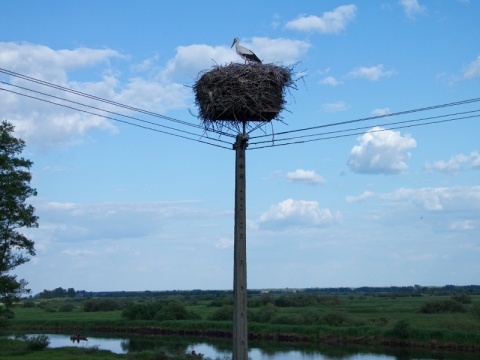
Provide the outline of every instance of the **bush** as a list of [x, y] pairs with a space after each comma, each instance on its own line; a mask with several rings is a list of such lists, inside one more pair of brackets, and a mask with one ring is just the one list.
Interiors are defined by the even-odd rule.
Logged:
[[474, 303], [472, 306], [471, 311], [475, 317], [478, 317], [476, 318], [480, 319], [480, 303]]
[[17, 336], [16, 338], [26, 342], [27, 344], [27, 348], [32, 351], [44, 350], [46, 348], [50, 345], [50, 340], [48, 336], [44, 334], [40, 334], [42, 335], [30, 336], [23, 335], [21, 336]]
[[213, 312], [213, 313], [209, 315], [207, 319], [213, 321], [232, 321], [233, 317], [233, 306], [229, 305], [225, 305], [225, 306], [220, 307]]
[[406, 320], [399, 320], [394, 326], [393, 330], [394, 336], [395, 336], [400, 339], [407, 339], [410, 337], [412, 329], [410, 323]]
[[301, 314], [302, 319], [302, 323], [305, 325], [316, 325], [321, 323], [322, 322], [322, 318], [321, 313], [317, 311], [310, 310], [305, 312]]
[[51, 304], [48, 304], [42, 308], [47, 312], [52, 313], [52, 312], [56, 312], [58, 310]]
[[83, 308], [85, 312], [109, 311], [112, 311], [120, 309], [120, 305], [119, 304], [116, 300], [112, 299], [101, 299], [93, 298], [87, 300], [83, 302]]
[[472, 303], [471, 297], [464, 294], [460, 294], [452, 296], [452, 300], [456, 301], [462, 304], [468, 304]]
[[58, 310], [60, 312], [70, 312], [74, 310], [74, 305], [70, 303], [66, 303], [62, 305], [61, 305]]
[[201, 318], [200, 316], [187, 310], [183, 304], [177, 301], [154, 301], [150, 302], [129, 304], [122, 312], [122, 317], [129, 320], [155, 320], [159, 321], [170, 320], [178, 320], [197, 319]]
[[35, 307], [35, 302], [31, 300], [27, 300], [23, 302], [23, 307], [26, 308], [31, 308]]
[[326, 315], [325, 315], [322, 320], [323, 322], [330, 326], [341, 326], [346, 324], [348, 320], [347, 316], [345, 314], [341, 313], [330, 313]]
[[257, 312], [250, 315], [249, 314], [250, 319], [254, 322], [264, 323], [268, 323], [272, 322], [272, 321], [278, 312], [278, 308], [277, 308], [269, 302], [268, 304], [264, 306]]
[[184, 305], [176, 301], [173, 301], [161, 307], [161, 309], [157, 312], [155, 316], [155, 320], [159, 321], [170, 320], [178, 320], [197, 319], [201, 317], [188, 311]]
[[292, 325], [298, 325], [299, 323], [299, 318], [294, 315], [290, 314], [283, 314], [279, 313], [281, 314], [276, 314], [270, 321], [271, 324], [275, 324]]
[[446, 313], [464, 312], [466, 311], [462, 303], [454, 300], [448, 299], [450, 300], [438, 301], [429, 301], [423, 304], [421, 308], [420, 307], [420, 312], [425, 314]]

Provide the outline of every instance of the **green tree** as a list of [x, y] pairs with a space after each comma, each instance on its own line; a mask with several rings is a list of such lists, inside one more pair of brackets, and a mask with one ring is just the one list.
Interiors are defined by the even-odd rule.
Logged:
[[67, 296], [71, 298], [75, 298], [76, 294], [75, 289], [73, 288], [68, 288], [67, 292]]
[[3, 120], [0, 124], [0, 302], [4, 304], [0, 308], [0, 318], [6, 319], [13, 316], [12, 308], [21, 295], [30, 291], [26, 288], [27, 282], [23, 279], [17, 279], [17, 276], [10, 273], [16, 267], [29, 261], [30, 257], [35, 255], [34, 242], [26, 237], [20, 230], [27, 228], [38, 227], [38, 218], [34, 213], [34, 207], [26, 203], [27, 198], [38, 195], [36, 190], [30, 187], [31, 175], [29, 171], [33, 163], [19, 156], [25, 147], [24, 141], [13, 136], [14, 129], [13, 125]]

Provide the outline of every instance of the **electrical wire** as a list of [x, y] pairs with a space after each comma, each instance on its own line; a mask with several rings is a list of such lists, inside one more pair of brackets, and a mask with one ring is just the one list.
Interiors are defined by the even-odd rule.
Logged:
[[[337, 126], [377, 119], [409, 114], [417, 112], [433, 110], [442, 108], [455, 106], [468, 104], [480, 101], [480, 97], [471, 99], [431, 106], [403, 111], [382, 115], [362, 118], [340, 122], [324, 124], [316, 126], [305, 128], [297, 129], [281, 132], [276, 133], [275, 136], [286, 134], [298, 132], [307, 131], [328, 127]], [[260, 136], [251, 137], [250, 139], [260, 138], [265, 137], [272, 136], [270, 135], [258, 135]]]
[[[26, 91], [35, 93], [42, 96], [47, 97], [103, 112], [104, 113], [122, 117], [147, 124], [182, 133], [182, 135], [141, 125], [128, 121], [67, 105], [30, 95], [3, 88], [0, 90], [81, 112], [149, 130], [227, 149], [231, 149], [233, 144], [230, 142], [210, 137], [205, 133], [210, 132], [223, 136], [236, 137], [236, 135], [215, 129], [206, 129], [200, 125], [191, 123], [120, 103], [71, 89], [1, 68], [0, 73], [52, 88], [131, 111], [173, 122], [182, 125], [204, 130], [204, 136], [184, 130], [112, 111], [53, 95], [40, 91], [5, 82], [0, 80], [0, 83]], [[249, 140], [258, 139], [269, 137], [273, 139], [249, 143], [249, 150], [306, 143], [344, 137], [360, 135], [364, 133], [357, 130], [365, 130], [375, 126], [380, 127], [385, 126], [386, 128], [368, 130], [374, 132], [437, 124], [446, 122], [478, 117], [479, 115], [465, 116], [454, 118], [425, 122], [430, 120], [474, 113], [480, 110], [466, 111], [421, 118], [339, 130], [274, 139], [274, 136], [305, 132], [331, 127], [336, 127], [350, 124], [426, 111], [431, 111], [444, 108], [469, 104], [479, 102], [480, 98], [474, 98], [465, 100], [397, 112], [393, 113], [319, 125], [310, 127], [285, 131], [276, 133], [266, 134], [250, 137]], [[190, 136], [200, 136], [210, 141], [195, 139]], [[229, 145], [229, 147], [208, 142], [215, 141]], [[269, 145], [257, 146], [268, 142]]]
[[[274, 147], [291, 145], [296, 144], [302, 144], [311, 142], [342, 138], [345, 137], [362, 135], [366, 132], [358, 132], [354, 133], [325, 137], [307, 140], [296, 141], [280, 144], [274, 144], [262, 146], [252, 147], [246, 148], [249, 150], [254, 150], [258, 149]], [[373, 133], [406, 128], [437, 124], [442, 123], [480, 117], [480, 115], [474, 115], [470, 116], [466, 116], [457, 118], [440, 120], [422, 123], [417, 124], [413, 124], [400, 126], [387, 128], [373, 129], [369, 130], [368, 133]]]
[[[171, 130], [180, 132], [189, 135], [197, 136], [198, 134], [178, 129], [168, 126], [152, 122], [135, 117], [103, 109], [90, 105], [63, 98], [49, 94], [39, 91], [31, 89], [5, 82], [0, 80], [0, 83], [23, 90], [35, 93], [46, 97], [50, 97], [59, 100], [71, 103], [100, 111], [110, 114], [123, 117], [145, 123], [165, 128]], [[212, 138], [205, 136], [209, 139], [213, 141], [224, 142], [222, 143], [230, 144], [229, 142], [221, 140], [217, 138]], [[103, 116], [100, 114], [95, 114], [98, 116]], [[60, 104], [56, 103], [54, 104], [61, 106]], [[38, 100], [40, 98], [34, 98]], [[117, 121], [119, 119], [114, 119]]]
[[434, 116], [417, 119], [406, 120], [402, 121], [371, 125], [362, 127], [352, 128], [332, 131], [305, 135], [293, 137], [285, 138], [275, 139], [275, 141], [269, 140], [261, 141], [250, 143], [250, 145], [256, 145], [264, 143], [271, 143], [273, 142], [278, 143], [284, 141], [320, 136], [346, 132], [371, 129], [372, 127], [376, 127], [389, 126], [410, 123], [418, 122], [435, 119], [448, 117], [468, 114], [480, 112], [480, 108], [475, 110], [467, 111], [448, 114]]
[[[71, 89], [58, 85], [42, 80], [31, 77], [11, 71], [6, 69], [0, 68], [0, 73], [25, 80], [31, 82], [35, 83], [52, 88], [70, 93], [87, 98], [129, 110], [135, 112], [141, 113], [173, 122], [183, 125], [193, 127], [200, 129], [205, 129], [200, 125], [191, 123], [142, 109], [134, 107], [96, 96], [79, 91]], [[235, 137], [235, 135], [218, 131], [219, 130], [212, 129], [208, 131], [214, 132], [220, 135], [231, 137]]]
[[133, 123], [127, 121], [96, 113], [82, 109], [76, 108], [72, 106], [61, 104], [45, 99], [40, 98], [0, 87], [0, 90], [12, 93], [18, 95], [37, 100], [47, 103], [67, 108], [72, 110], [81, 112], [86, 113], [90, 115], [102, 117], [111, 120], [134, 126], [145, 129], [169, 135], [209, 145], [226, 149], [230, 149], [232, 148], [216, 144], [215, 144], [202, 140], [164, 131], [157, 129]]

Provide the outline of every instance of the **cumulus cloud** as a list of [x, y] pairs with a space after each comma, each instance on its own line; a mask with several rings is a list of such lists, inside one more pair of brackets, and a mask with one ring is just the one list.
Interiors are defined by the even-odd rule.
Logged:
[[310, 184], [314, 185], [326, 183], [323, 177], [317, 174], [313, 170], [309, 170], [297, 169], [296, 171], [287, 173], [287, 179], [292, 182], [301, 182]]
[[352, 195], [346, 196], [346, 201], [350, 203], [352, 203], [364, 201], [370, 198], [375, 196], [375, 193], [371, 191], [366, 191], [361, 194], [357, 196], [350, 196]]
[[377, 108], [373, 110], [372, 110], [371, 114], [375, 116], [384, 116], [389, 114], [390, 113], [390, 109], [388, 107], [386, 108]]
[[301, 58], [310, 49], [311, 45], [310, 43], [305, 41], [280, 38], [273, 39], [261, 37], [252, 37], [251, 44], [247, 43], [248, 47], [257, 54], [258, 57], [265, 63], [280, 63], [286, 65], [291, 65], [297, 63]]
[[384, 70], [384, 66], [380, 63], [379, 65], [370, 67], [358, 67], [349, 72], [347, 76], [355, 78], [362, 78], [366, 79], [370, 81], [377, 81], [381, 78], [385, 77], [389, 77], [395, 74], [395, 70]]
[[[159, 77], [131, 78], [122, 81], [120, 72], [112, 70], [111, 61], [128, 62], [127, 57], [112, 49], [79, 48], [75, 49], [53, 49], [42, 45], [0, 42], [0, 66], [11, 71], [67, 88], [147, 110], [161, 112], [186, 106], [189, 91], [179, 84], [159, 81]], [[28, 144], [45, 147], [73, 144], [85, 137], [91, 129], [116, 132], [115, 126], [107, 119], [80, 111], [83, 110], [99, 112], [79, 105], [20, 89], [18, 86], [33, 90], [40, 91], [49, 95], [87, 105], [128, 115], [126, 110], [91, 99], [79, 96], [59, 89], [40, 85], [15, 76], [3, 74], [0, 77], [11, 85], [4, 85], [8, 90], [16, 91], [58, 103], [74, 107], [78, 110], [74, 110], [6, 92], [7, 96], [0, 98], [0, 106], [3, 110], [2, 115], [14, 124], [17, 132]], [[90, 71], [94, 78], [99, 71], [104, 74], [99, 78], [79, 81], [71, 80], [71, 71], [80, 69]]]
[[399, 3], [402, 7], [406, 16], [412, 19], [415, 18], [416, 15], [424, 13], [426, 11], [426, 7], [422, 5], [419, 4], [418, 0], [399, 0]]
[[320, 17], [314, 15], [297, 17], [299, 18], [288, 22], [285, 26], [287, 28], [307, 32], [317, 32], [326, 34], [331, 33], [337, 33], [345, 29], [348, 24], [355, 18], [357, 9], [355, 5], [351, 4], [352, 5], [345, 5], [337, 7], [332, 11], [326, 12]]
[[67, 71], [77, 69], [86, 68], [97, 65], [101, 63], [107, 64], [111, 59], [124, 57], [118, 52], [111, 49], [95, 49], [89, 48], [65, 49], [55, 50], [43, 45], [24, 43], [4, 42], [0, 42], [0, 67], [8, 69], [15, 72], [22, 73], [35, 78], [59, 84], [63, 84], [68, 80]]
[[468, 65], [463, 74], [463, 79], [468, 80], [478, 77], [480, 77], [480, 54], [477, 58]]
[[322, 104], [322, 107], [323, 111], [333, 113], [344, 111], [349, 109], [350, 107], [347, 103], [343, 101], [339, 101], [339, 102], [332, 103], [328, 103]]
[[318, 201], [310, 201], [287, 199], [277, 204], [271, 206], [269, 210], [261, 214], [258, 223], [259, 228], [269, 229], [293, 227], [324, 227], [329, 226], [339, 220], [341, 216], [338, 212], [334, 214], [330, 209], [320, 207]]
[[423, 168], [428, 172], [435, 172], [454, 173], [461, 170], [474, 169], [480, 169], [480, 155], [477, 151], [473, 151], [468, 155], [459, 154], [451, 157], [448, 161], [440, 160], [432, 163], [426, 162]]
[[[244, 62], [235, 51], [228, 46], [212, 46], [204, 44], [195, 44], [193, 45], [177, 47], [175, 56], [167, 64], [163, 72], [163, 76], [168, 78], [181, 76], [191, 78], [195, 78], [201, 70], [210, 68], [215, 64], [224, 64], [234, 62]], [[263, 62], [268, 63], [272, 62], [281, 63], [288, 65], [298, 62], [303, 54], [305, 54], [311, 46], [308, 42], [281, 38], [273, 39], [262, 37], [254, 37], [249, 41], [240, 38], [241, 45], [251, 49]]]
[[386, 130], [378, 126], [373, 128], [358, 138], [359, 145], [355, 145], [352, 149], [348, 160], [348, 164], [351, 170], [357, 173], [372, 174], [395, 174], [407, 168], [406, 162], [410, 157], [409, 149], [416, 147], [416, 141], [408, 134], [403, 136], [397, 131]]
[[436, 188], [430, 187], [417, 189], [401, 188], [389, 193], [383, 193], [365, 192], [358, 196], [351, 196], [347, 197], [347, 201], [352, 202], [362, 201], [374, 198], [385, 202], [393, 204], [397, 207], [401, 204], [409, 205], [418, 208], [429, 211], [453, 211], [457, 210], [466, 211], [478, 211], [480, 208], [480, 186], [457, 186], [455, 187], [440, 187]]
[[[200, 71], [213, 65], [242, 61], [230, 46], [213, 46], [198, 44], [177, 47], [174, 57], [164, 64], [160, 64], [158, 55], [142, 60], [136, 64], [131, 64], [128, 57], [112, 49], [79, 48], [75, 49], [55, 49], [42, 45], [7, 42], [0, 42], [0, 67], [21, 74], [79, 92], [148, 111], [164, 114], [171, 110], [184, 109], [190, 104], [192, 95], [191, 90], [184, 86], [185, 80], [193, 81]], [[135, 116], [133, 111], [66, 91], [60, 88], [49, 87], [6, 74], [0, 74], [0, 79], [12, 85], [3, 85], [7, 89], [0, 99], [3, 117], [14, 124], [16, 133], [30, 145], [42, 148], [62, 147], [80, 143], [85, 140], [93, 129], [117, 133], [116, 122], [101, 116], [97, 116], [82, 110], [112, 117], [109, 113], [83, 106], [81, 104], [121, 114], [113, 117], [125, 120], [121, 115]], [[311, 46], [308, 42], [296, 40], [254, 37], [247, 45], [254, 49], [261, 49], [260, 57], [267, 62], [277, 62], [289, 65], [298, 62]], [[11, 91], [16, 91], [41, 98], [34, 99], [18, 95]], [[75, 79], [76, 70], [82, 70], [82, 80]], [[45, 100], [73, 107], [74, 109], [53, 105]], [[20, 86], [47, 94], [43, 95], [19, 88]], [[128, 69], [123, 73], [117, 69]]]
[[341, 84], [341, 82], [337, 80], [333, 77], [331, 76], [329, 76], [319, 81], [319, 83], [325, 85], [336, 86], [340, 84]]
[[178, 77], [185, 77], [195, 79], [198, 73], [202, 70], [210, 68], [216, 64], [223, 64], [238, 61], [238, 55], [227, 46], [212, 46], [204, 44], [192, 44], [194, 45], [182, 46], [178, 46], [174, 57], [170, 60], [168, 62], [162, 74], [167, 78]]

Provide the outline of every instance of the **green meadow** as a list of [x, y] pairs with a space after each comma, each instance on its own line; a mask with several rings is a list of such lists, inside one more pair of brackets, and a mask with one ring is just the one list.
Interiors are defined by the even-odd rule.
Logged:
[[[280, 295], [258, 294], [248, 298], [248, 312], [249, 330], [252, 341], [259, 340], [328, 343], [346, 343], [406, 346], [435, 347], [474, 351], [479, 351], [480, 337], [480, 295], [452, 295], [384, 296], [377, 294], [353, 295], [287, 294]], [[26, 300], [15, 308], [15, 318], [9, 321], [5, 330], [16, 331], [25, 330], [99, 332], [127, 332], [131, 333], [148, 331], [154, 334], [188, 334], [223, 337], [231, 336], [232, 301], [230, 296], [224, 294], [212, 296], [173, 296], [158, 298], [110, 298]]]

